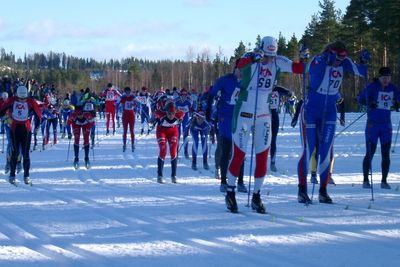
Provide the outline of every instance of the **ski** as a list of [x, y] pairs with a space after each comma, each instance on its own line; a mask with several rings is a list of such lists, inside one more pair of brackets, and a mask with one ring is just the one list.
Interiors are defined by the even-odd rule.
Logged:
[[9, 181], [10, 184], [16, 187], [18, 187], [18, 182], [16, 180], [13, 182]]

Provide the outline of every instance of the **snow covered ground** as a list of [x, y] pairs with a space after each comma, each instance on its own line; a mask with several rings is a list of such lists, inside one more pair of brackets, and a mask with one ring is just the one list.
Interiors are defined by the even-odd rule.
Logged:
[[[156, 166], [158, 150], [154, 133], [144, 137], [137, 135], [136, 151], [122, 153], [121, 128], [115, 136], [104, 137], [104, 122], [100, 120], [99, 145], [95, 148], [91, 171], [82, 168], [74, 172], [72, 165], [72, 149], [67, 162], [68, 139], [44, 151], [35, 151], [31, 154], [32, 162], [31, 177], [34, 184], [31, 188], [20, 183], [19, 187], [10, 186], [5, 175], [0, 181], [0, 266], [119, 266], [295, 266], [398, 266], [400, 259], [400, 144], [391, 155], [391, 170], [388, 180], [393, 190], [380, 190], [380, 149], [373, 162], [373, 177], [375, 183], [375, 201], [371, 203], [371, 191], [361, 188], [361, 164], [365, 151], [364, 138], [365, 116], [336, 139], [335, 148], [335, 164], [333, 177], [338, 185], [329, 187], [328, 191], [336, 204], [330, 205], [316, 203], [308, 207], [297, 203], [297, 182], [296, 167], [301, 151], [298, 128], [292, 129], [286, 116], [285, 127], [278, 136], [277, 173], [269, 172], [262, 193], [262, 198], [269, 214], [263, 215], [255, 213], [245, 206], [247, 202], [247, 194], [237, 193], [240, 214], [232, 214], [226, 211], [223, 194], [219, 193], [219, 183], [208, 170], [193, 171], [190, 167], [191, 162], [181, 157], [178, 166], [178, 184], [171, 184], [169, 179], [170, 165], [167, 157], [165, 169], [166, 184], [156, 184]], [[394, 139], [400, 117], [399, 113], [393, 113]], [[347, 125], [361, 114], [346, 114]], [[245, 174], [249, 173], [249, 161], [247, 161]], [[211, 170], [215, 166], [211, 158]], [[6, 158], [2, 153], [1, 162]]]

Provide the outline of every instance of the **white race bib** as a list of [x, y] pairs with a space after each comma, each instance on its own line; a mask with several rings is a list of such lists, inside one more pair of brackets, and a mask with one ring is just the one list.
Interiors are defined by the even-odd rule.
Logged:
[[124, 109], [127, 110], [134, 110], [134, 102], [132, 101], [126, 101], [124, 105]]
[[29, 111], [28, 110], [28, 104], [27, 102], [23, 102], [15, 101], [13, 105], [13, 107], [12, 118], [17, 121], [26, 121], [28, 118]]
[[113, 91], [108, 91], [106, 95], [106, 100], [110, 101], [115, 100]]
[[90, 102], [86, 102], [83, 109], [85, 111], [94, 111], [94, 107], [93, 103]]
[[178, 110], [183, 112], [186, 113], [190, 110], [189, 109], [188, 106], [178, 106], [177, 108]]
[[270, 108], [273, 109], [278, 109], [279, 105], [279, 93], [277, 91], [273, 91], [271, 94]]
[[146, 103], [146, 97], [144, 96], [139, 96], [136, 98], [139, 103], [143, 105], [147, 104]]
[[394, 92], [379, 92], [378, 95], [377, 104], [378, 104], [377, 108], [379, 109], [390, 110], [392, 105], [393, 93]]
[[233, 92], [231, 96], [230, 102], [227, 104], [234, 105], [235, 105], [239, 97], [240, 91], [240, 87], [236, 87]]

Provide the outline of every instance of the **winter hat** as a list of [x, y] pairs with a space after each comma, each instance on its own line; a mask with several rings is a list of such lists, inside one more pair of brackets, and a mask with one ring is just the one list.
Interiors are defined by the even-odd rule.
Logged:
[[391, 76], [391, 69], [388, 67], [381, 67], [379, 70], [379, 76]]
[[176, 112], [176, 108], [174, 102], [170, 101], [171, 102], [166, 103], [165, 107], [165, 111], [168, 113], [174, 113]]
[[184, 88], [182, 89], [181, 89], [180, 93], [181, 95], [185, 95], [185, 97], [188, 93], [188, 91]]
[[16, 97], [23, 98], [27, 98], [28, 96], [28, 89], [24, 86], [19, 86], [17, 89], [16, 95], [18, 96]]

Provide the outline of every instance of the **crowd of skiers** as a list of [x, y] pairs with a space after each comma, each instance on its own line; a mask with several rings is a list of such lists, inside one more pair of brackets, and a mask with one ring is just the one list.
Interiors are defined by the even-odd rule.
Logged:
[[[34, 80], [3, 81], [0, 103], [0, 115], [2, 119], [2, 130], [8, 140], [5, 172], [9, 174], [9, 182], [15, 185], [17, 173], [23, 169], [24, 183], [30, 184], [29, 170], [30, 166], [30, 147], [33, 140], [33, 150], [38, 149], [38, 133], [40, 129], [42, 138], [41, 149], [58, 142], [58, 133], [64, 138], [73, 139], [74, 167], [79, 168], [80, 135], [83, 134], [84, 165], [90, 169], [89, 150], [95, 146], [96, 122], [100, 119], [105, 119], [106, 135], [115, 134], [122, 121], [122, 148], [124, 152], [130, 142], [131, 152], [135, 152], [135, 122], [140, 121], [140, 135], [149, 134], [154, 128], [159, 150], [157, 165], [157, 182], [164, 183], [164, 163], [169, 149], [171, 164], [171, 183], [177, 183], [177, 163], [179, 151], [189, 160], [189, 135], [192, 141], [191, 156], [193, 170], [198, 170], [198, 158], [202, 158], [202, 168], [209, 170], [209, 143], [216, 143], [214, 176], [220, 180], [220, 191], [224, 193], [226, 206], [233, 213], [238, 212], [235, 191], [250, 193], [243, 180], [245, 157], [254, 177], [251, 205], [257, 213], [266, 213], [261, 197], [261, 191], [267, 172], [268, 153], [271, 153], [270, 170], [276, 172], [277, 139], [279, 127], [279, 110], [290, 110], [292, 128], [299, 122], [303, 152], [298, 163], [298, 202], [307, 204], [311, 203], [307, 188], [307, 178], [311, 164], [311, 183], [319, 185], [319, 203], [333, 203], [326, 189], [329, 183], [334, 183], [332, 178], [333, 162], [333, 148], [338, 110], [340, 114], [339, 124], [345, 125], [343, 99], [340, 94], [341, 83], [345, 73], [364, 77], [366, 88], [359, 94], [358, 103], [367, 106], [367, 123], [365, 131], [366, 153], [362, 166], [364, 176], [363, 188], [372, 188], [369, 179], [371, 162], [379, 139], [381, 144], [382, 162], [381, 188], [390, 189], [387, 179], [389, 171], [392, 128], [390, 112], [399, 108], [400, 96], [399, 90], [391, 83], [391, 69], [382, 66], [373, 82], [367, 85], [367, 65], [370, 59], [368, 51], [364, 50], [357, 64], [348, 57], [345, 45], [339, 41], [328, 44], [322, 52], [311, 58], [310, 52], [304, 44], [299, 50], [299, 61], [295, 62], [277, 54], [277, 40], [269, 35], [261, 39], [261, 45], [251, 52], [246, 53], [236, 61], [232, 72], [218, 78], [212, 86], [199, 93], [195, 90], [161, 88], [152, 94], [144, 87], [135, 91], [128, 87], [121, 90], [110, 82], [99, 95], [89, 88], [63, 96], [58, 95], [56, 88], [45, 84], [40, 85]], [[302, 98], [295, 107], [293, 91], [278, 85], [279, 74], [284, 72], [301, 75], [303, 80]], [[319, 173], [319, 183], [317, 178], [317, 169]], [[283, 98], [289, 101], [282, 103]]]

